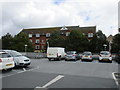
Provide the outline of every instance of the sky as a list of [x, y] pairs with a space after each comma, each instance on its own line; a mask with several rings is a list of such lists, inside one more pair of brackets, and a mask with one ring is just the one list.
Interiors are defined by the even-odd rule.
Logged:
[[52, 27], [69, 26], [78, 26], [83, 27], [92, 26], [96, 26], [97, 31], [100, 30], [107, 36], [112, 35], [110, 34], [114, 35], [118, 33], [118, 4], [119, 0], [10, 0], [0, 0], [0, 36], [2, 36], [6, 34], [7, 33], [14, 35], [18, 34], [23, 28], [35, 28]]

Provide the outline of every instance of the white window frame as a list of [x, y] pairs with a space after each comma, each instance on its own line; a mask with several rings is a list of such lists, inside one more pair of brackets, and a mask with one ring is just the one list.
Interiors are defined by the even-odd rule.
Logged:
[[40, 34], [36, 34], [36, 37], [40, 37]]
[[91, 37], [93, 37], [93, 33], [88, 33], [88, 35], [89, 39]]
[[42, 44], [41, 49], [44, 49], [44, 45], [43, 46]]
[[50, 37], [50, 33], [46, 33], [46, 37]]
[[32, 36], [32, 34], [29, 34], [29, 38], [33, 37]]
[[38, 39], [36, 39], [36, 43], [39, 43], [41, 41]]
[[70, 32], [66, 32], [66, 36], [69, 36], [70, 34]]
[[36, 44], [35, 49], [40, 49], [40, 47], [41, 46], [37, 45]]
[[30, 39], [30, 42], [32, 42], [32, 39]]
[[45, 40], [42, 40], [42, 44], [44, 41]]

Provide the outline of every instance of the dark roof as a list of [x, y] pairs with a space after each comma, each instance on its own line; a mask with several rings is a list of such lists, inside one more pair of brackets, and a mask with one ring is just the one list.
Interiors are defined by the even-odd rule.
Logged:
[[[41, 32], [39, 33], [45, 32], [43, 33], [48, 32], [57, 31], [61, 29], [63, 27], [49, 27], [47, 28], [34, 28], [24, 29], [20, 32], [27, 32], [25, 33], [34, 32]], [[75, 26], [64, 26], [69, 29], [67, 30], [80, 30], [85, 33], [90, 32], [91, 32], [95, 33], [96, 31], [96, 26], [83, 27]]]

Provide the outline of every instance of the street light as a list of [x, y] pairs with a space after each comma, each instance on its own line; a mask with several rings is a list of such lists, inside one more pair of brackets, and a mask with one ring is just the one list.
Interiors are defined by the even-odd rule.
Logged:
[[105, 51], [107, 46], [106, 44], [102, 45], [105, 47]]
[[28, 45], [27, 44], [23, 45], [25, 46], [25, 54], [27, 50], [27, 48]]
[[47, 40], [47, 48], [49, 48], [49, 42]]

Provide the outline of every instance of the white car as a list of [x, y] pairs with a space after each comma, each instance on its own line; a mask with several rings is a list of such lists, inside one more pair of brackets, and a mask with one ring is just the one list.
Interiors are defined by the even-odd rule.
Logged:
[[112, 63], [112, 56], [110, 52], [108, 51], [101, 51], [99, 57], [99, 62], [104, 61], [110, 61], [108, 62]]
[[93, 56], [91, 52], [86, 51], [85, 53], [84, 51], [81, 57], [81, 61], [85, 60], [90, 61], [94, 60], [93, 59]]
[[7, 70], [5, 69], [13, 70], [11, 69], [15, 66], [14, 63], [13, 57], [11, 57], [8, 53], [2, 52], [0, 52], [0, 70]]
[[5, 52], [6, 52], [12, 56], [14, 60], [15, 64], [15, 67], [20, 66], [26, 66], [30, 65], [31, 61], [28, 57], [24, 56], [20, 53], [14, 50], [1, 50]]

